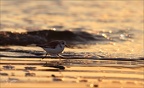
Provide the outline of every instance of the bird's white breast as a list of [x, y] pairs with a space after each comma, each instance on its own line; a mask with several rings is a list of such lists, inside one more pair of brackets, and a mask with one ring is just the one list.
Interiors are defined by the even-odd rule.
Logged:
[[57, 45], [55, 48], [43, 48], [47, 53], [52, 54], [57, 54], [61, 53], [64, 49], [64, 46]]

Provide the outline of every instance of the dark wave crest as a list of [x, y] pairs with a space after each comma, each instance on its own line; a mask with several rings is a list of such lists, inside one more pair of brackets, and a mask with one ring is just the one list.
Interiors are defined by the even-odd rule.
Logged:
[[37, 44], [41, 44], [49, 42], [53, 40], [64, 40], [68, 43], [67, 44], [71, 45], [82, 44], [90, 44], [94, 43], [94, 44], [98, 42], [107, 42], [111, 41], [115, 42], [120, 41], [124, 41], [130, 38], [133, 38], [133, 35], [125, 32], [124, 30], [122, 34], [121, 31], [111, 33], [107, 32], [100, 32], [97, 34], [92, 34], [87, 32], [81, 31], [71, 31], [67, 30], [63, 31], [45, 30], [40, 30], [42, 31], [30, 31], [26, 33], [22, 33], [6, 32], [0, 32], [0, 45], [24, 45]]
[[[65, 30], [67, 31], [59, 31], [47, 30], [44, 30], [40, 31], [35, 31], [24, 33], [20, 33], [4, 32], [0, 32], [0, 45], [22, 45], [37, 44], [42, 44], [48, 42], [52, 40], [63, 40], [67, 41], [68, 44], [72, 44], [79, 43], [84, 44], [89, 42], [87, 41], [95, 41], [99, 39], [94, 37], [96, 36], [91, 34], [90, 34], [86, 32], [78, 31], [73, 32], [71, 31]], [[106, 39], [102, 36], [97, 36], [102, 38], [104, 39]]]

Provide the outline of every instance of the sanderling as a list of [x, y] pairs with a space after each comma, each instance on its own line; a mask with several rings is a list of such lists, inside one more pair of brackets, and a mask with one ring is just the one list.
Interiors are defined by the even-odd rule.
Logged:
[[56, 55], [60, 57], [60, 55], [58, 54], [62, 53], [62, 52], [64, 49], [66, 45], [66, 42], [63, 40], [55, 40], [48, 43], [49, 44], [41, 45], [36, 45], [42, 48], [46, 51], [46, 55], [41, 59], [44, 59], [48, 54], [51, 55]]

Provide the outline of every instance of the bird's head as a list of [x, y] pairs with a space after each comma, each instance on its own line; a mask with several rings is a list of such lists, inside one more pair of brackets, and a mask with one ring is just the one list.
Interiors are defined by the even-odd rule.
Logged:
[[66, 41], [62, 41], [64, 40], [60, 41], [60, 44], [63, 46], [67, 46]]

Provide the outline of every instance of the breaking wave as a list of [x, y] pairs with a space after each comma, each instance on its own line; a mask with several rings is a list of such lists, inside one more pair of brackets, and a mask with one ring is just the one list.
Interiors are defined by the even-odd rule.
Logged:
[[31, 31], [24, 33], [11, 32], [1, 31], [0, 34], [0, 45], [24, 45], [37, 44], [41, 44], [46, 43], [52, 40], [64, 40], [68, 43], [67, 44], [71, 45], [82, 44], [91, 44], [95, 43], [94, 44], [102, 41], [104, 44], [104, 42], [108, 42], [113, 41], [111, 42], [122, 41], [126, 41], [132, 38], [133, 38], [134, 35], [133, 34], [129, 34], [125, 32], [127, 31], [122, 31], [120, 30], [116, 32], [111, 33], [107, 32], [100, 32], [96, 34], [92, 34], [87, 32], [81, 31], [71, 31], [67, 30], [63, 31], [45, 30], [40, 30], [38, 31]]

